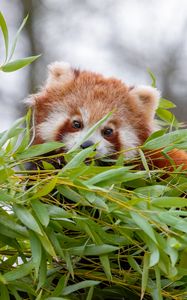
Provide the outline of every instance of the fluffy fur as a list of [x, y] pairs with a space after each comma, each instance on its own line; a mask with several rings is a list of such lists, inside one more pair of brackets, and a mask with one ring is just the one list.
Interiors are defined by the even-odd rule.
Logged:
[[[97, 149], [98, 155], [105, 155], [118, 152], [124, 152], [127, 157], [133, 157], [137, 153], [132, 149], [142, 144], [155, 129], [155, 123], [154, 121], [155, 111], [158, 106], [160, 95], [158, 90], [149, 86], [142, 86], [130, 87], [121, 81], [114, 78], [106, 78], [101, 75], [90, 72], [73, 69], [69, 64], [61, 62], [55, 62], [49, 66], [49, 74], [45, 85], [38, 94], [31, 95], [27, 101], [30, 105], [34, 107], [35, 115], [35, 131], [34, 144], [55, 140], [64, 142], [66, 146], [65, 151], [71, 149], [87, 132], [91, 127], [108, 113], [113, 111], [112, 116], [98, 129], [89, 138], [89, 144], [98, 144]], [[178, 165], [185, 161], [187, 154], [182, 151], [171, 152], [172, 158]], [[169, 162], [162, 156], [162, 165], [168, 166]], [[159, 166], [157, 157], [152, 157], [153, 163]], [[187, 168], [186, 162], [184, 168]], [[80, 128], [77, 127], [79, 123]]]

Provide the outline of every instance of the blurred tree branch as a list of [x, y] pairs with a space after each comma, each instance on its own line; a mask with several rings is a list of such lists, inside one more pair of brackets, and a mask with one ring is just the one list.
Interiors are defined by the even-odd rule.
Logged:
[[[37, 18], [36, 15], [39, 9], [41, 9], [41, 1], [27, 0], [21, 0], [22, 8], [23, 12], [23, 16], [25, 16], [29, 13], [29, 17], [25, 27], [25, 30], [27, 38], [29, 45], [29, 55], [36, 55], [42, 53], [43, 48], [41, 43], [39, 43], [39, 38], [37, 34], [35, 23]], [[28, 93], [32, 93], [36, 91], [36, 88], [38, 83], [36, 79], [36, 64], [31, 64], [29, 68], [28, 83]]]

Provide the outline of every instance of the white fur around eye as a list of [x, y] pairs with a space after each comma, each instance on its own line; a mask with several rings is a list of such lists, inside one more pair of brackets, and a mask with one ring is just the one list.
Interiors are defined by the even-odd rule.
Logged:
[[55, 137], [56, 131], [67, 119], [67, 115], [65, 112], [61, 111], [55, 111], [51, 113], [46, 120], [39, 125], [38, 124], [37, 130], [42, 139], [46, 141], [53, 141]]

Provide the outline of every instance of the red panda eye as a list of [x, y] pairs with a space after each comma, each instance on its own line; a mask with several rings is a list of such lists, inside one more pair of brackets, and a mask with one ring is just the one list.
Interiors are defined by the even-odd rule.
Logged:
[[113, 133], [113, 129], [111, 128], [107, 128], [103, 130], [103, 135], [104, 137], [108, 137], [112, 136]]
[[80, 121], [74, 120], [72, 123], [72, 127], [76, 129], [81, 129], [82, 127], [82, 125]]

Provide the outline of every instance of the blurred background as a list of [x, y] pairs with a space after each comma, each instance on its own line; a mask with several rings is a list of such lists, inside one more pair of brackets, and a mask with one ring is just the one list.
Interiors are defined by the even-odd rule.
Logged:
[[[1, 0], [0, 9], [6, 20], [10, 32], [10, 40], [12, 40], [24, 17], [29, 13], [29, 19], [19, 39], [14, 56], [15, 59], [42, 53], [42, 57], [28, 67], [12, 73], [0, 73], [0, 131], [5, 130], [11, 125], [13, 121], [26, 111], [22, 101], [27, 95], [36, 91], [46, 79], [46, 66], [53, 61], [58, 60], [68, 61], [77, 68], [91, 70], [102, 73], [107, 76], [115, 76], [132, 85], [137, 84], [150, 84], [151, 80], [147, 70], [150, 69], [155, 75], [157, 79], [157, 86], [162, 92], [162, 96], [174, 102], [177, 106], [174, 112], [180, 121], [186, 121], [187, 107], [187, 78], [186, 74], [187, 64], [187, 0], [181, 0], [95, 0], [17, 0], [11, 1]], [[0, 36], [0, 60], [3, 61], [4, 55], [3, 42]]]

